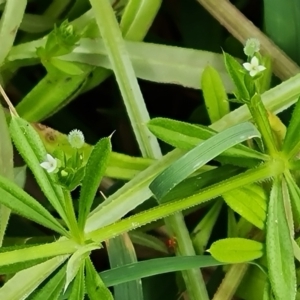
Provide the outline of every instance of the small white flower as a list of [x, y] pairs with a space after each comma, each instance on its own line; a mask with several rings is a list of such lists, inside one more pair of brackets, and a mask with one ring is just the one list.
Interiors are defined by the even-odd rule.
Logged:
[[260, 72], [266, 69], [263, 65], [259, 65], [259, 61], [257, 57], [253, 56], [250, 62], [251, 63], [243, 63], [244, 68], [248, 71], [250, 76], [253, 77]]
[[71, 147], [79, 149], [83, 146], [85, 141], [83, 133], [79, 130], [75, 129], [68, 134], [68, 140], [71, 146]]
[[40, 164], [41, 167], [45, 169], [48, 173], [51, 173], [55, 171], [57, 167], [58, 163], [57, 164], [57, 159], [56, 159], [49, 154], [47, 154], [46, 157], [45, 161]]
[[248, 56], [252, 57], [256, 52], [259, 52], [260, 48], [260, 43], [258, 39], [254, 38], [249, 38], [246, 42], [244, 49], [243, 49], [245, 54]]

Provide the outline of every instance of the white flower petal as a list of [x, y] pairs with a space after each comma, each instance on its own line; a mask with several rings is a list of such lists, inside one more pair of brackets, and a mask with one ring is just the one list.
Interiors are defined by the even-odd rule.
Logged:
[[48, 173], [51, 173], [56, 170], [57, 166], [57, 160], [54, 158], [49, 154], [47, 154], [46, 157], [45, 161], [41, 163], [40, 164], [41, 167], [45, 169]]
[[259, 72], [255, 69], [252, 69], [249, 73], [250, 76], [253, 77]]
[[243, 63], [244, 68], [248, 71], [251, 71], [252, 69], [252, 65], [251, 64], [247, 62], [248, 63]]
[[51, 166], [49, 162], [45, 161], [45, 162], [40, 163], [40, 166], [45, 169], [46, 169], [46, 170], [50, 168]]
[[252, 67], [258, 67], [259, 65], [259, 61], [257, 57], [255, 56], [253, 56], [250, 63], [251, 63]]
[[259, 72], [263, 71], [267, 68], [265, 67], [261, 65], [260, 64], [257, 68]]

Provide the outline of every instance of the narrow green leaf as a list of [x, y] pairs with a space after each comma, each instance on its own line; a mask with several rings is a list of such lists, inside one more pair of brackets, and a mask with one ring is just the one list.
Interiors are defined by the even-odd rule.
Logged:
[[67, 231], [63, 227], [43, 206], [14, 183], [4, 177], [0, 176], [0, 202], [11, 209], [15, 212], [23, 216], [57, 232], [63, 235], [68, 235]]
[[69, 300], [83, 300], [84, 298], [85, 291], [84, 278], [84, 262], [86, 261], [83, 261], [79, 268], [79, 269], [72, 285], [72, 287], [70, 295], [68, 299]]
[[271, 129], [270, 123], [268, 118], [267, 111], [263, 103], [259, 94], [255, 94], [250, 100], [249, 109], [252, 115], [254, 120], [257, 125], [262, 136], [262, 139], [266, 147], [268, 152], [275, 153], [277, 153], [277, 147], [273, 133]]
[[229, 148], [248, 139], [255, 137], [261, 137], [255, 126], [250, 123], [242, 123], [217, 134], [199, 145], [187, 153], [161, 173], [150, 185], [149, 187], [155, 196], [159, 200], [178, 184], [202, 166]]
[[[234, 86], [225, 69], [222, 55], [202, 50], [189, 49], [181, 47], [141, 42], [134, 42], [126, 40], [125, 45], [134, 69], [135, 73], [138, 78], [153, 82], [175, 84], [195, 89], [199, 89], [199, 76], [208, 64], [215, 68], [219, 73], [227, 93], [232, 93]], [[93, 66], [104, 67], [108, 69], [112, 69], [112, 64], [110, 63], [103, 39], [98, 38], [94, 39], [81, 39], [79, 44], [72, 53], [60, 57], [61, 60], [83, 63]], [[11, 52], [8, 59], [14, 61], [22, 57], [27, 58], [35, 55], [29, 52], [32, 47], [29, 43], [27, 45], [16, 47]]]
[[223, 52], [225, 64], [227, 70], [237, 89], [236, 95], [238, 99], [244, 102], [244, 103], [250, 101], [250, 96], [244, 82], [245, 72], [245, 71], [239, 63], [230, 55], [224, 52]]
[[85, 280], [86, 286], [86, 290], [90, 300], [96, 300], [100, 299], [105, 300], [112, 300], [114, 299], [110, 291], [105, 285], [102, 280], [100, 276], [96, 271], [90, 259], [91, 258], [86, 258], [85, 264], [86, 272], [86, 282]]
[[14, 143], [16, 147], [24, 159], [26, 163], [33, 173], [39, 185], [49, 201], [59, 214], [68, 225], [68, 221], [63, 208], [64, 199], [63, 194], [61, 187], [54, 183], [54, 178], [53, 180], [52, 174], [48, 174], [45, 170], [41, 168], [40, 163], [44, 161], [47, 154], [43, 145], [37, 133], [28, 122], [18, 117], [12, 117], [10, 124], [10, 132]]
[[201, 174], [196, 174], [184, 180], [175, 187], [165, 196], [160, 200], [160, 203], [165, 203], [171, 201], [179, 200], [190, 196], [198, 192], [202, 189], [213, 184], [215, 184], [235, 175], [237, 175], [241, 171], [239, 168], [228, 165], [224, 165], [217, 168], [212, 169], [205, 171], [207, 170], [200, 169], [199, 172]]
[[207, 66], [203, 71], [201, 80], [203, 93], [206, 107], [209, 116], [212, 123], [217, 121], [230, 112], [229, 104], [226, 92], [223, 85], [222, 81], [217, 71], [211, 66]]
[[78, 95], [86, 82], [88, 76], [88, 72], [75, 76], [68, 75], [58, 70], [47, 74], [22, 100], [16, 107], [18, 114], [23, 118], [31, 122], [37, 122], [45, 119], [66, 105], [77, 95]]
[[35, 291], [40, 284], [61, 265], [66, 260], [68, 256], [64, 255], [65, 256], [58, 256], [38, 265], [24, 270], [16, 274], [7, 282], [0, 288], [0, 299], [11, 299], [16, 300], [23, 299], [24, 295], [28, 296]]
[[211, 245], [209, 251], [214, 258], [220, 261], [228, 263], [241, 263], [254, 260], [260, 258], [263, 254], [263, 244], [259, 242], [252, 240], [241, 238], [228, 238], [226, 239], [218, 240]]
[[82, 182], [82, 186], [80, 192], [79, 204], [78, 223], [80, 229], [83, 230], [85, 225], [86, 220], [89, 213], [95, 196], [99, 187], [102, 178], [105, 172], [108, 162], [109, 157], [111, 152], [111, 143], [110, 138], [103, 138], [94, 146], [92, 151], [89, 157], [85, 170], [85, 174]]
[[283, 197], [281, 187], [281, 181], [279, 178], [275, 178], [271, 192], [268, 210], [266, 245], [268, 271], [272, 289], [276, 299], [278, 300], [285, 299], [295, 299], [296, 293], [296, 279], [294, 258], [293, 247], [291, 238], [285, 214], [283, 202]]
[[219, 261], [208, 255], [200, 255], [198, 256], [182, 256], [162, 258], [152, 259], [116, 268], [106, 271], [100, 273], [101, 277], [103, 281], [107, 287], [116, 285], [122, 283], [131, 281], [136, 279], [149, 277], [154, 275], [172, 272], [180, 271], [193, 268], [202, 268], [223, 265], [225, 264]]
[[74, 279], [82, 265], [84, 266], [84, 261], [89, 255], [91, 251], [99, 248], [99, 244], [95, 243], [91, 243], [80, 248], [74, 253], [68, 261], [67, 265], [66, 276], [66, 280], [64, 288], [64, 292], [65, 292], [67, 288], [72, 281]]
[[193, 231], [192, 234], [192, 239], [195, 250], [197, 254], [203, 254], [205, 250], [215, 223], [216, 222], [222, 207], [222, 200], [221, 202], [220, 200], [215, 202], [215, 203], [201, 220], [197, 225]]
[[133, 244], [142, 246], [167, 254], [169, 253], [166, 243], [165, 243], [160, 239], [150, 234], [139, 231], [136, 230], [129, 233], [129, 236]]
[[228, 206], [247, 220], [259, 228], [263, 230], [266, 218], [267, 202], [267, 197], [264, 191], [260, 186], [256, 184], [252, 184], [235, 190], [222, 195], [224, 199]]
[[123, 36], [125, 36], [127, 40], [143, 40], [159, 9], [163, 0], [153, 0], [149, 2], [147, 1], [129, 1], [126, 6], [120, 23], [120, 28], [122, 32]]
[[[1, 175], [11, 180], [14, 180], [13, 161], [13, 148], [5, 116], [2, 105], [0, 105], [0, 135], [1, 139], [0, 148], [0, 175]], [[8, 223], [10, 215], [10, 209], [4, 205], [0, 203], [0, 246], [2, 246], [4, 236]]]
[[11, 0], [7, 1], [3, 12], [1, 17], [0, 26], [0, 39], [2, 43], [0, 50], [0, 65], [2, 65], [7, 55], [12, 47], [19, 27], [22, 21], [24, 15], [27, 2], [26, 0]]
[[108, 53], [109, 61], [110, 61], [127, 111], [140, 151], [141, 151], [143, 157], [156, 158], [161, 156], [160, 148], [157, 140], [149, 131], [146, 125], [150, 118], [133, 68], [116, 18], [113, 10], [110, 4], [107, 0], [90, 0], [91, 5], [94, 12], [96, 21]]
[[0, 253], [0, 266], [5, 266], [11, 264], [16, 264], [22, 262], [30, 261], [35, 260], [42, 258], [46, 258], [56, 256], [73, 253], [77, 250], [78, 246], [75, 242], [65, 239], [65, 240], [34, 246], [24, 248], [5, 252]]
[[227, 213], [227, 237], [230, 238], [234, 238], [239, 236], [238, 233], [238, 226], [234, 211], [229, 207], [228, 206]]
[[300, 151], [300, 140], [299, 136], [300, 118], [300, 96], [297, 101], [288, 127], [287, 130], [283, 145], [283, 152], [287, 154], [289, 156], [287, 157], [292, 157], [297, 154], [298, 151]]
[[[124, 234], [106, 241], [106, 247], [108, 252], [110, 265], [111, 268], [117, 267], [128, 264], [137, 262], [137, 259], [134, 247], [127, 233]], [[141, 280], [136, 280], [124, 284], [118, 285], [114, 287], [114, 295], [115, 299], [131, 300], [132, 299], [139, 300], [143, 300], [143, 293], [142, 284]]]
[[58, 300], [60, 295], [62, 292], [64, 285], [66, 270], [66, 263], [64, 266], [60, 268], [58, 272], [53, 276], [50, 279], [42, 288], [35, 293], [31, 299], [32, 300], [41, 300], [39, 299], [48, 300]]
[[[174, 120], [165, 118], [156, 118], [148, 121], [148, 126], [152, 133], [162, 140], [168, 143], [177, 148], [185, 150], [190, 150], [200, 143], [201, 141], [206, 140], [211, 137], [217, 134], [217, 132], [207, 127], [200, 125], [196, 125]], [[231, 156], [235, 158], [242, 157], [244, 159], [248, 159], [252, 158], [257, 159], [266, 159], [265, 155], [261, 153], [243, 145], [237, 145], [231, 149], [226, 150], [221, 156]]]

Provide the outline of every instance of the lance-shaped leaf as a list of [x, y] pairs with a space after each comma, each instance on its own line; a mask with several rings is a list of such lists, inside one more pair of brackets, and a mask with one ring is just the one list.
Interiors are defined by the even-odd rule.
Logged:
[[241, 65], [231, 56], [227, 53], [223, 52], [225, 64], [227, 70], [237, 89], [236, 94], [237, 98], [245, 103], [249, 101], [250, 101], [250, 96], [244, 81], [245, 75], [245, 71]]
[[206, 107], [211, 123], [215, 122], [222, 118], [222, 117], [230, 112], [229, 104], [226, 92], [220, 76], [216, 70], [212, 66], [207, 66], [203, 71], [201, 80], [203, 93]]
[[39, 290], [35, 293], [34, 294], [31, 299], [33, 300], [37, 300], [41, 299], [46, 300], [57, 300], [62, 292], [64, 285], [66, 270], [66, 263], [64, 266], [60, 268], [58, 272]]
[[39, 185], [49, 201], [59, 214], [68, 225], [68, 221], [63, 208], [64, 199], [63, 194], [61, 187], [54, 183], [54, 179], [50, 177], [53, 174], [48, 174], [45, 170], [41, 168], [40, 163], [44, 161], [47, 154], [43, 145], [37, 133], [28, 122], [18, 117], [13, 116], [10, 123], [10, 132], [14, 143], [16, 147], [22, 156], [28, 166], [31, 170], [35, 177]]
[[[38, 265], [24, 270], [16, 274], [0, 288], [0, 299], [23, 299], [24, 295], [28, 296], [35, 291], [42, 282], [51, 274], [66, 260], [68, 256], [64, 255], [65, 256], [58, 256]], [[40, 299], [48, 299], [46, 298], [37, 298]], [[50, 298], [52, 300], [55, 298]]]
[[148, 186], [155, 196], [159, 200], [164, 196], [172, 189], [195, 171], [217, 156], [221, 154], [221, 153], [237, 144], [254, 137], [260, 137], [260, 134], [253, 124], [246, 122], [232, 127], [222, 132], [217, 134], [206, 141], [200, 144], [179, 159], [166, 169]]
[[267, 261], [269, 278], [270, 280], [272, 289], [275, 296], [276, 300], [287, 299], [295, 299], [296, 295], [296, 276], [292, 241], [286, 217], [283, 201], [283, 197], [281, 187], [281, 180], [277, 177], [273, 184], [270, 197], [268, 211], [266, 243]]
[[260, 186], [256, 184], [252, 184], [235, 190], [222, 195], [225, 201], [232, 209], [243, 217], [251, 223], [258, 227], [258, 228], [263, 229], [266, 218], [267, 202], [267, 197], [264, 191]]
[[110, 291], [105, 285], [102, 280], [100, 276], [96, 271], [90, 259], [91, 258], [87, 258], [85, 262], [86, 274], [86, 282], [85, 280], [86, 286], [86, 290], [90, 300], [96, 300], [100, 299], [107, 300], [113, 300], [113, 297]]
[[85, 222], [88, 215], [90, 211], [94, 198], [96, 194], [102, 178], [105, 172], [108, 162], [109, 156], [111, 152], [111, 145], [110, 138], [103, 138], [95, 145], [89, 157], [85, 170], [85, 175], [82, 182], [82, 187], [80, 192], [79, 205], [79, 214], [78, 218], [79, 228], [84, 229]]
[[[186, 150], [190, 150], [200, 143], [201, 141], [206, 140], [211, 137], [217, 134], [217, 132], [207, 127], [164, 118], [156, 118], [151, 120], [147, 124], [151, 132], [159, 138], [169, 144], [180, 149]], [[232, 148], [227, 150], [222, 154], [222, 158], [234, 158], [231, 160], [234, 164], [237, 161], [242, 164], [251, 163], [257, 163], [257, 160], [262, 160], [266, 159], [266, 155], [252, 149], [243, 145], [237, 145]]]
[[67, 264], [66, 277], [66, 281], [64, 289], [65, 292], [67, 288], [72, 281], [74, 279], [82, 265], [84, 266], [84, 262], [85, 260], [89, 255], [91, 251], [99, 248], [99, 245], [96, 243], [91, 243], [80, 248], [72, 255]]
[[73, 283], [70, 295], [68, 298], [68, 300], [83, 300], [84, 298], [85, 291], [84, 280], [84, 262], [86, 261], [83, 261], [79, 268], [79, 269]]
[[14, 183], [9, 180], [5, 178], [0, 176], [0, 202], [15, 212], [46, 227], [51, 229], [63, 235], [68, 235], [67, 231], [63, 227], [43, 206], [32, 197]]
[[220, 261], [228, 263], [241, 263], [254, 260], [261, 257], [263, 254], [263, 244], [259, 242], [252, 240], [241, 238], [228, 238], [226, 239], [218, 240], [211, 245], [209, 251], [214, 258]]

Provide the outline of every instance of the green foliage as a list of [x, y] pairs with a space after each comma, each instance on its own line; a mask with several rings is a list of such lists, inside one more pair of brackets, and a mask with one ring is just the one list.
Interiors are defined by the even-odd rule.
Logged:
[[[13, 247], [0, 247], [0, 269], [3, 274], [0, 299], [135, 299], [152, 298], [141, 278], [178, 271], [177, 283], [172, 282], [172, 289], [184, 293], [190, 300], [207, 299], [214, 293], [214, 300], [227, 300], [241, 295], [246, 299], [299, 299], [297, 287], [299, 271], [295, 259], [300, 261], [298, 234], [300, 224], [299, 151], [299, 98], [291, 117], [284, 113], [282, 122], [274, 115], [295, 103], [300, 93], [299, 75], [273, 88], [272, 67], [277, 74], [287, 73], [282, 66], [288, 59], [246, 20], [237, 22], [240, 16], [229, 1], [219, 1], [220, 12], [214, 1], [199, 1], [207, 9], [214, 4], [213, 16], [230, 28], [230, 19], [223, 18], [225, 13], [237, 20], [233, 36], [245, 41], [244, 24], [248, 25], [246, 32], [262, 40], [248, 40], [244, 50], [247, 62], [240, 62], [241, 47], [235, 48], [231, 39], [218, 40], [222, 30], [214, 19], [207, 22], [204, 7], [201, 20], [195, 28], [201, 28], [208, 24], [218, 33], [215, 40], [201, 41], [202, 49], [194, 49], [183, 42], [192, 40], [181, 19], [190, 8], [191, 21], [196, 20], [192, 5], [186, 1], [176, 17], [176, 29], [182, 36], [183, 46], [161, 45], [166, 37], [147, 34], [153, 21], [160, 23], [162, 1], [135, 0], [110, 2], [106, 0], [75, 1], [59, 0], [37, 3], [37, 15], [27, 14], [26, 1], [1, 0], [0, 38], [3, 42], [0, 51], [1, 93], [10, 110], [10, 115], [0, 112], [0, 241]], [[30, 124], [54, 116], [48, 123], [65, 131], [77, 123], [77, 118], [65, 112], [56, 113], [83, 93], [99, 85], [112, 73], [115, 77], [141, 156], [132, 157], [112, 151], [111, 137], [104, 137], [111, 128], [105, 119], [112, 110], [114, 118], [123, 120], [123, 112], [116, 109], [114, 96], [105, 110], [101, 110], [101, 121], [105, 128], [98, 133], [99, 123], [93, 118], [91, 124], [79, 124], [87, 134], [87, 140], [97, 140], [94, 146], [87, 145], [80, 130], [73, 130], [68, 136], [39, 124]], [[197, 124], [159, 117], [151, 119], [138, 78], [159, 83], [170, 83], [202, 90], [201, 103], [193, 117]], [[13, 143], [36, 181], [43, 197], [25, 190], [25, 168], [13, 168]], [[109, 269], [98, 274], [97, 254], [103, 242], [106, 246], [110, 265]], [[41, 64], [46, 74], [42, 79], [38, 72], [32, 72], [40, 81], [29, 87], [22, 73], [24, 65], [38, 71]], [[15, 110], [2, 89], [2, 85], [23, 95]], [[207, 282], [203, 280], [200, 268], [221, 266], [225, 264], [233, 265], [209, 270]], [[190, 233], [185, 223], [193, 212], [195, 228]], [[175, 148], [166, 155], [157, 138]], [[36, 230], [29, 234], [23, 232], [24, 222]], [[227, 50], [221, 54], [211, 52], [214, 45]], [[132, 246], [133, 242], [153, 251], [148, 253]], [[249, 281], [250, 296], [246, 296], [244, 277]], [[115, 184], [107, 176], [128, 181]], [[231, 112], [230, 100], [241, 106]], [[213, 279], [225, 275], [220, 285]], [[11, 211], [16, 214], [7, 228]], [[133, 144], [130, 138], [123, 136], [129, 145]], [[32, 237], [39, 244], [27, 243]], [[125, 126], [117, 131], [122, 137]], [[259, 280], [254, 279], [258, 271], [261, 275]], [[159, 256], [160, 251], [165, 257], [148, 259]], [[169, 10], [167, 2], [162, 9]], [[109, 289], [114, 285], [114, 295]], [[173, 18], [173, 12], [167, 16]]]

